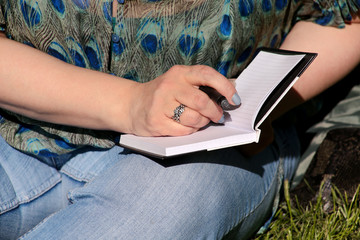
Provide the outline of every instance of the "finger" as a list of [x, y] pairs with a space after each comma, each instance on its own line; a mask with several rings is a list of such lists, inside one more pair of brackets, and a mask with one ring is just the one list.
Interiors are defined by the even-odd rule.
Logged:
[[156, 134], [159, 136], [183, 136], [191, 134], [199, 130], [199, 128], [195, 127], [196, 128], [189, 126], [182, 125], [181, 122], [177, 122], [173, 119], [171, 117], [167, 117], [166, 122], [167, 123], [162, 125], [162, 129], [160, 134]]
[[182, 125], [180, 122], [177, 122], [170, 117], [168, 117], [164, 115], [162, 118], [158, 119], [156, 123], [153, 122], [153, 125], [146, 128], [146, 132], [141, 134], [141, 136], [182, 136], [191, 134], [197, 131], [200, 128], [196, 128]]
[[182, 109], [180, 108], [182, 107], [179, 106], [175, 107], [173, 112], [168, 114], [168, 117], [176, 121], [177, 120], [181, 125], [191, 127], [197, 129], [199, 129], [205, 126], [210, 122], [210, 118], [205, 117], [198, 112], [186, 106], [184, 107], [182, 112], [178, 118], [174, 119], [174, 116], [179, 114], [178, 113], [177, 109]]
[[[187, 81], [191, 84], [197, 86], [208, 86], [213, 88], [217, 91], [222, 95], [226, 97], [229, 102], [234, 105], [239, 105], [241, 101], [240, 97], [235, 89], [234, 84], [221, 74], [214, 69], [208, 66], [202, 65], [197, 65], [193, 66], [178, 66], [178, 68], [185, 68], [181, 70], [186, 72], [185, 76]], [[175, 67], [175, 71], [179, 71], [176, 69]]]
[[[188, 108], [198, 113], [204, 117], [216, 123], [218, 123], [223, 117], [223, 110], [218, 104], [211, 100], [209, 96], [205, 93], [197, 88], [193, 87], [190, 85], [186, 85], [180, 88], [179, 88], [175, 95], [175, 99], [179, 102], [183, 103]], [[193, 112], [190, 117], [197, 118]]]
[[172, 136], [182, 136], [189, 135], [198, 131], [199, 129], [200, 128], [195, 128], [187, 126], [185, 126], [180, 123], [173, 121], [175, 120], [169, 119], [170, 120], [173, 122], [168, 126], [170, 126], [171, 132], [168, 134], [165, 135]]

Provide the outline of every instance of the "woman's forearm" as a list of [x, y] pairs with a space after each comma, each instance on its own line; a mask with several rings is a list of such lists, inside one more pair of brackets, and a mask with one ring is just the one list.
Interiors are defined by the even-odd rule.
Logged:
[[[44, 121], [67, 125], [97, 129], [112, 130], [127, 132], [126, 125], [127, 119], [125, 117], [128, 110], [126, 106], [130, 106], [131, 96], [129, 90], [134, 88], [137, 83], [107, 74], [74, 66], [61, 61], [40, 51], [8, 39], [0, 38], [0, 50], [1, 54], [0, 63], [0, 107], [32, 118]], [[110, 126], [111, 117], [117, 117], [118, 126]], [[122, 119], [119, 113], [124, 113]]]
[[[143, 84], [117, 77], [108, 74], [74, 66], [25, 45], [0, 37], [0, 53], [5, 57], [0, 59], [0, 107], [35, 119], [60, 124], [94, 129], [109, 130], [146, 136], [172, 135], [170, 136], [186, 135], [196, 131], [206, 125], [209, 121], [218, 122], [223, 119], [223, 110], [202, 91], [196, 87], [204, 85], [213, 88], [226, 97], [230, 103], [235, 104], [237, 94], [235, 89], [228, 79], [212, 68], [205, 66], [175, 66], [153, 80]], [[186, 112], [182, 115], [181, 124], [173, 120], [174, 110], [181, 104], [186, 105]]]
[[298, 22], [287, 36], [281, 48], [290, 50], [314, 52], [319, 53], [316, 59], [295, 84], [292, 90], [274, 111], [273, 118], [276, 118], [290, 109], [312, 98], [325, 90], [340, 80], [344, 77], [360, 63], [360, 47], [359, 43], [360, 35], [360, 24], [349, 24], [343, 29], [339, 29], [331, 27], [324, 27], [311, 22]]

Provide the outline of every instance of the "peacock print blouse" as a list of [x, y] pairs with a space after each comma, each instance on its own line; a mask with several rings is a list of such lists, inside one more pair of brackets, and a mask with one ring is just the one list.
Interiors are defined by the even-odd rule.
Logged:
[[[294, 23], [299, 20], [313, 21], [319, 24], [343, 28], [346, 21], [352, 20], [352, 15], [358, 12], [360, 2], [356, 0], [147, 0], [118, 0], [116, 15], [113, 15], [112, 0], [0, 0], [0, 31], [4, 31], [7, 37], [38, 49], [66, 62], [78, 66], [104, 72], [140, 82], [147, 82], [164, 73], [175, 64], [191, 65], [204, 64], [212, 67], [228, 78], [236, 77], [246, 66], [260, 47], [279, 47]], [[24, 152], [37, 156], [55, 156], [68, 153], [88, 145], [103, 148], [109, 148], [116, 144], [118, 133], [91, 130], [45, 123], [3, 110], [0, 110], [0, 135], [12, 146]]]

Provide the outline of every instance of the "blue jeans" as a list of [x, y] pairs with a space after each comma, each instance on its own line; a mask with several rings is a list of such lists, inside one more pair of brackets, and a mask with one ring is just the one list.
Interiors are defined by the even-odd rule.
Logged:
[[154, 160], [118, 147], [103, 151], [92, 149], [64, 158], [37, 159], [12, 149], [0, 138], [0, 166], [0, 239], [14, 239], [23, 235], [22, 239], [216, 239], [229, 238], [244, 239], [254, 234], [272, 215], [276, 206], [283, 178], [290, 178], [297, 167], [299, 156], [299, 146], [295, 132], [292, 128], [285, 131], [277, 131], [276, 142], [261, 153], [249, 159], [243, 157], [235, 148], [231, 148], [208, 152], [201, 152], [175, 158], [160, 160]]

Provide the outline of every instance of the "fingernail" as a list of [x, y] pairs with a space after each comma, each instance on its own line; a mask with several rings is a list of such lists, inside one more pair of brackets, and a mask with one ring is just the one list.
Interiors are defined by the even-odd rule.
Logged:
[[241, 103], [241, 99], [238, 93], [236, 92], [232, 97], [232, 101], [233, 101], [235, 105], [240, 105]]
[[221, 118], [218, 122], [220, 124], [224, 123], [225, 122], [225, 118], [224, 113]]

